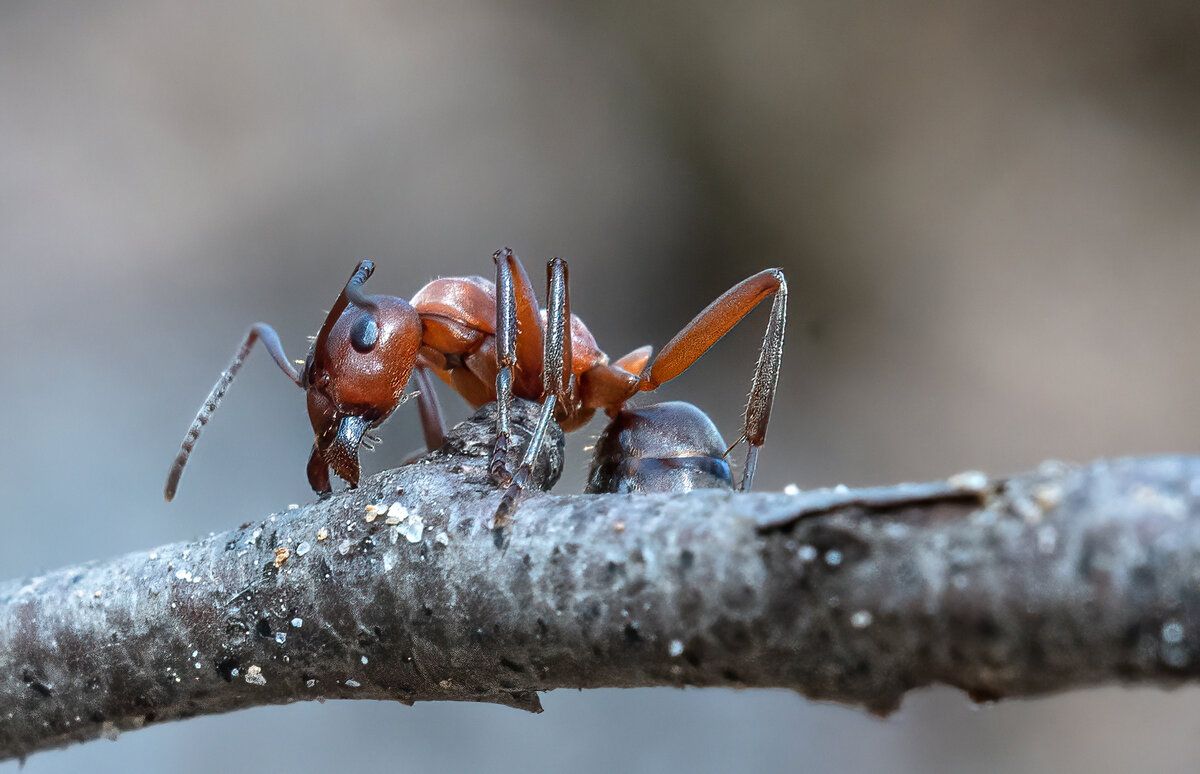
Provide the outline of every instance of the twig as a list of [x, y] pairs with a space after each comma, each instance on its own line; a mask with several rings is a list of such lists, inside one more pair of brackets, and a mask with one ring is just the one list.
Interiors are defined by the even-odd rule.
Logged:
[[[974, 473], [933, 484], [785, 495], [698, 491], [686, 495], [534, 496], [521, 505], [514, 524], [501, 532], [485, 527], [500, 494], [485, 481], [492, 417], [487, 410], [455, 430], [445, 451], [373, 478], [355, 490], [213, 537], [0, 585], [0, 759], [185, 717], [316, 698], [489, 701], [539, 711], [537, 692], [562, 687], [707, 686], [780, 687], [888, 713], [910, 689], [938, 682], [960, 687], [980, 702], [1116, 681], [1171, 685], [1200, 676], [1200, 458], [1172, 457], [1099, 462], [1080, 469], [1055, 463], [1000, 483]], [[538, 477], [553, 482], [561, 465], [561, 436], [555, 436]], [[524, 404], [514, 414], [527, 429], [532, 415]]]

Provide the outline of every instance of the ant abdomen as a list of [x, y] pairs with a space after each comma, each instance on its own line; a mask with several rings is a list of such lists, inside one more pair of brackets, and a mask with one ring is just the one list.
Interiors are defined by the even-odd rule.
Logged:
[[590, 493], [673, 492], [707, 488], [733, 489], [729, 465], [725, 459], [726, 446], [719, 432], [709, 417], [691, 403], [673, 401], [639, 408], [626, 408], [619, 411], [597, 441], [586, 490]]

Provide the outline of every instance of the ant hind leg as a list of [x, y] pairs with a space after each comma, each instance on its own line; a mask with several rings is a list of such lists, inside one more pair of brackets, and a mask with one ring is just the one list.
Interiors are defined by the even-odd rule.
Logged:
[[782, 270], [768, 269], [751, 276], [731, 288], [711, 303], [686, 325], [658, 354], [642, 374], [637, 390], [649, 391], [674, 378], [688, 368], [735, 325], [768, 296], [774, 296], [769, 319], [755, 369], [745, 413], [744, 433], [733, 446], [745, 439], [749, 445], [746, 463], [739, 489], [747, 490], [751, 487], [756, 469], [759, 450], [764, 443], [772, 405], [780, 371], [786, 319], [787, 286]]

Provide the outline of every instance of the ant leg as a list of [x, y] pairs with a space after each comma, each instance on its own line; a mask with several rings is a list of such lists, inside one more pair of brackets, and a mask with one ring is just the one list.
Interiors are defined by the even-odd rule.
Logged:
[[496, 353], [498, 370], [496, 377], [497, 420], [496, 437], [489, 466], [489, 474], [493, 482], [499, 484], [512, 480], [507, 467], [507, 456], [512, 437], [510, 411], [512, 396], [512, 368], [515, 363], [515, 343], [517, 328], [516, 306], [511, 269], [506, 258], [499, 251], [493, 255], [496, 266]]
[[287, 357], [277, 334], [270, 326], [264, 323], [256, 323], [250, 328], [230, 364], [221, 375], [194, 419], [182, 442], [181, 447], [170, 469], [164, 491], [165, 500], [171, 501], [175, 495], [181, 476], [200, 433], [218, 406], [256, 341], [261, 341], [276, 364], [297, 386], [303, 387], [301, 375]]
[[739, 489], [744, 492], [751, 488], [756, 470], [759, 451], [765, 442], [767, 427], [781, 367], [786, 317], [786, 284], [781, 275], [780, 284], [775, 296], [754, 373], [746, 407], [744, 436], [748, 444], [746, 461]]
[[437, 396], [427, 370], [419, 366], [413, 371], [413, 378], [417, 383], [418, 393], [417, 397], [419, 414], [426, 447], [428, 451], [433, 451], [441, 448], [444, 442], [445, 426]]
[[538, 421], [521, 462], [499, 504], [492, 525], [499, 528], [506, 524], [527, 484], [544, 443], [548, 426], [553, 416], [556, 403], [560, 400], [567, 406], [576, 382], [571, 371], [572, 358], [567, 263], [560, 258], [555, 258], [547, 263], [547, 325], [544, 338], [543, 367], [543, 401]]
[[492, 520], [492, 528], [498, 528], [507, 525], [519, 499], [529, 481], [533, 468], [544, 442], [547, 429], [554, 413], [555, 397], [550, 394], [543, 402], [538, 421], [520, 465], [512, 478], [509, 486], [502, 497]]
[[496, 266], [496, 344], [497, 372], [495, 382], [497, 406], [497, 434], [489, 466], [489, 475], [494, 483], [507, 485], [512, 479], [507, 460], [512, 440], [510, 409], [513, 392], [513, 369], [516, 365], [525, 381], [540, 371], [542, 334], [536, 298], [529, 280], [519, 259], [512, 250], [505, 248], [492, 255]]
[[751, 386], [745, 414], [745, 429], [735, 445], [745, 439], [749, 445], [745, 468], [739, 489], [746, 490], [752, 485], [759, 451], [765, 440], [770, 413], [780, 371], [786, 318], [787, 285], [782, 270], [768, 269], [743, 280], [715, 300], [682, 329], [659, 353], [642, 375], [637, 390], [648, 391], [677, 376], [689, 367], [768, 295], [775, 295]]

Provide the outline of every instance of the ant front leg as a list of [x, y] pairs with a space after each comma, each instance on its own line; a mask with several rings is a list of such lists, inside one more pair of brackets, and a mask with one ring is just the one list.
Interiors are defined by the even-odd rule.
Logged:
[[536, 297], [528, 277], [519, 259], [511, 249], [505, 248], [492, 255], [496, 266], [496, 340], [497, 372], [495, 385], [497, 405], [497, 434], [489, 466], [489, 475], [494, 483], [504, 485], [512, 481], [513, 475], [508, 467], [508, 453], [512, 443], [510, 409], [513, 393], [514, 365], [525, 383], [541, 370], [542, 333]]
[[772, 405], [780, 371], [786, 319], [787, 286], [782, 270], [768, 269], [743, 280], [716, 299], [681, 330], [658, 354], [648, 368], [644, 370], [637, 390], [649, 391], [682, 373], [763, 300], [770, 295], [774, 296], [769, 319], [755, 369], [745, 414], [745, 427], [742, 435], [733, 445], [747, 440], [749, 447], [740, 489], [747, 490], [751, 487], [756, 469], [759, 450], [764, 443]]
[[169, 472], [164, 491], [165, 500], [170, 501], [174, 498], [181, 476], [200, 433], [219, 405], [255, 343], [261, 341], [278, 367], [297, 386], [304, 388], [302, 375], [287, 358], [277, 333], [271, 326], [260, 322], [251, 326], [229, 365], [219, 378], [189, 428]]
[[556, 403], [561, 400], [565, 406], [571, 406], [570, 398], [574, 385], [574, 377], [571, 370], [573, 360], [570, 325], [571, 320], [567, 282], [567, 263], [560, 258], [555, 258], [547, 263], [547, 326], [545, 331], [542, 362], [543, 388], [543, 401], [538, 420], [521, 462], [499, 504], [493, 520], [493, 526], [501, 527], [507, 524], [530, 478], [534, 466], [544, 444], [549, 423], [553, 418]]

